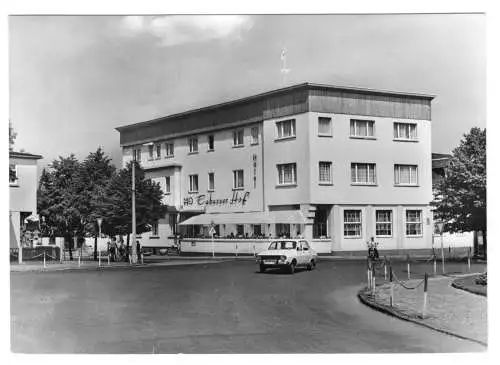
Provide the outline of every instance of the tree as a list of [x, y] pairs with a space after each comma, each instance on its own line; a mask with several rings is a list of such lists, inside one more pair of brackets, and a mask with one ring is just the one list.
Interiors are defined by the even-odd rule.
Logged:
[[[104, 202], [105, 210], [105, 214], [103, 226], [103, 231], [109, 234], [127, 235], [127, 248], [130, 243], [130, 238], [129, 234], [132, 229], [132, 188], [131, 184], [132, 174], [132, 161], [112, 178], [106, 189]], [[137, 162], [135, 170], [136, 199], [136, 232], [139, 234], [149, 231], [151, 228], [150, 224], [156, 222], [165, 216], [167, 207], [162, 204], [163, 193], [159, 185], [146, 178], [144, 171]]]
[[104, 216], [106, 208], [104, 204], [104, 196], [107, 185], [114, 175], [116, 170], [115, 166], [111, 164], [111, 159], [105, 155], [100, 146], [95, 153], [90, 153], [80, 166], [77, 190], [77, 199], [84, 228], [85, 233], [94, 237], [94, 260], [97, 260], [97, 239], [99, 230], [98, 228], [97, 219]]
[[465, 134], [458, 147], [453, 150], [450, 164], [447, 174], [443, 180], [437, 185], [434, 202], [436, 218], [441, 221], [445, 222], [445, 230], [449, 232], [482, 231], [483, 235], [484, 245], [486, 255], [486, 156], [486, 129], [475, 128], [471, 129], [469, 133]]
[[54, 160], [50, 166], [50, 171], [43, 170], [41, 175], [37, 197], [37, 209], [40, 215], [45, 217], [45, 226], [55, 233], [53, 234], [63, 236], [69, 243], [69, 248], [70, 260], [72, 260], [72, 234], [82, 233], [82, 228], [81, 215], [79, 210], [81, 207], [77, 204], [78, 198], [75, 193], [78, 182], [80, 164], [73, 154], [68, 157], [64, 158], [60, 156], [58, 160]]
[[9, 151], [13, 151], [14, 147], [14, 143], [17, 136], [17, 134], [14, 130], [12, 126], [12, 124], [10, 120], [9, 121]]
[[[44, 169], [40, 178], [38, 197], [38, 210], [46, 219], [44, 226], [51, 229], [52, 231], [69, 239], [89, 235], [95, 236], [94, 257], [97, 261], [97, 218], [103, 215], [105, 208], [103, 202], [106, 186], [115, 173], [115, 167], [111, 163], [111, 159], [105, 155], [100, 147], [96, 152], [89, 154], [85, 160], [80, 164], [72, 154], [66, 158], [61, 157], [50, 165], [50, 172]], [[70, 258], [72, 258], [72, 246], [70, 242]]]

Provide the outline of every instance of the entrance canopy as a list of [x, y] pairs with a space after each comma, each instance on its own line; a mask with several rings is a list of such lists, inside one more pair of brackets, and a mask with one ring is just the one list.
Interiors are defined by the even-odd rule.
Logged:
[[274, 224], [278, 223], [289, 224], [306, 224], [307, 220], [304, 216], [301, 211], [297, 210], [292, 211], [280, 211], [258, 212], [232, 213], [209, 213], [197, 215], [187, 219], [185, 221], [178, 223], [181, 225], [210, 225], [211, 223], [216, 224]]

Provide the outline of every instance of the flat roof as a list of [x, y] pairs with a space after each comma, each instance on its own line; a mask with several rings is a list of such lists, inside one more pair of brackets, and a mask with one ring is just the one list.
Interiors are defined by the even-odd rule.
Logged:
[[126, 129], [138, 127], [138, 126], [152, 124], [159, 121], [176, 118], [195, 113], [213, 110], [223, 107], [241, 104], [258, 99], [286, 93], [292, 91], [303, 89], [324, 89], [340, 91], [348, 91], [369, 94], [380, 95], [403, 96], [432, 100], [436, 95], [395, 91], [383, 90], [346, 86], [319, 84], [307, 82], [265, 92], [242, 98], [216, 104], [209, 106], [194, 109], [157, 118], [141, 122], [121, 126], [114, 128], [119, 132]]
[[436, 160], [451, 159], [452, 157], [452, 155], [451, 154], [433, 153], [432, 154], [432, 160]]
[[12, 158], [31, 159], [41, 159], [44, 158], [40, 155], [32, 154], [23, 152], [9, 151], [9, 157]]

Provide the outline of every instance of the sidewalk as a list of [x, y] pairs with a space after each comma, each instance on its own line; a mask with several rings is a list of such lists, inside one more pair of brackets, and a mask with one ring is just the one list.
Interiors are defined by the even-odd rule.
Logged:
[[[428, 327], [432, 329], [482, 344], [487, 347], [487, 297], [469, 293], [451, 286], [452, 282], [458, 277], [442, 277], [429, 278], [428, 284], [428, 303], [425, 318], [422, 318], [423, 296], [423, 285], [413, 290], [406, 289], [394, 282], [394, 303], [392, 308], [390, 304], [390, 284], [386, 283], [376, 287], [375, 297], [371, 292], [365, 288], [360, 291], [358, 295], [363, 303], [375, 309], [400, 318]], [[410, 280], [403, 282], [405, 286], [412, 288], [420, 284], [422, 280]]]
[[12, 264], [10, 266], [10, 272], [31, 272], [35, 271], [40, 272], [66, 271], [89, 270], [100, 270], [123, 269], [144, 268], [148, 267], [169, 266], [194, 265], [199, 264], [204, 264], [219, 263], [228, 260], [206, 259], [201, 258], [194, 260], [163, 260], [159, 262], [139, 264], [132, 265], [124, 262], [112, 262], [108, 265], [107, 261], [102, 261], [99, 267], [98, 262], [90, 261], [81, 262], [80, 266], [78, 265], [78, 261], [58, 263], [47, 263], [45, 269], [43, 263], [34, 263]]

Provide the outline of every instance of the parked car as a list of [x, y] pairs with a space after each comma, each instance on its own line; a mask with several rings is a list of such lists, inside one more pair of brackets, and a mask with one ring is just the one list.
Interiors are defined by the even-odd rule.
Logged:
[[270, 244], [268, 250], [260, 252], [256, 257], [256, 261], [259, 267], [261, 273], [270, 268], [282, 268], [287, 269], [290, 274], [294, 273], [296, 268], [301, 267], [311, 270], [316, 267], [317, 259], [317, 254], [310, 246], [306, 239], [279, 239], [277, 240], [273, 240]]

